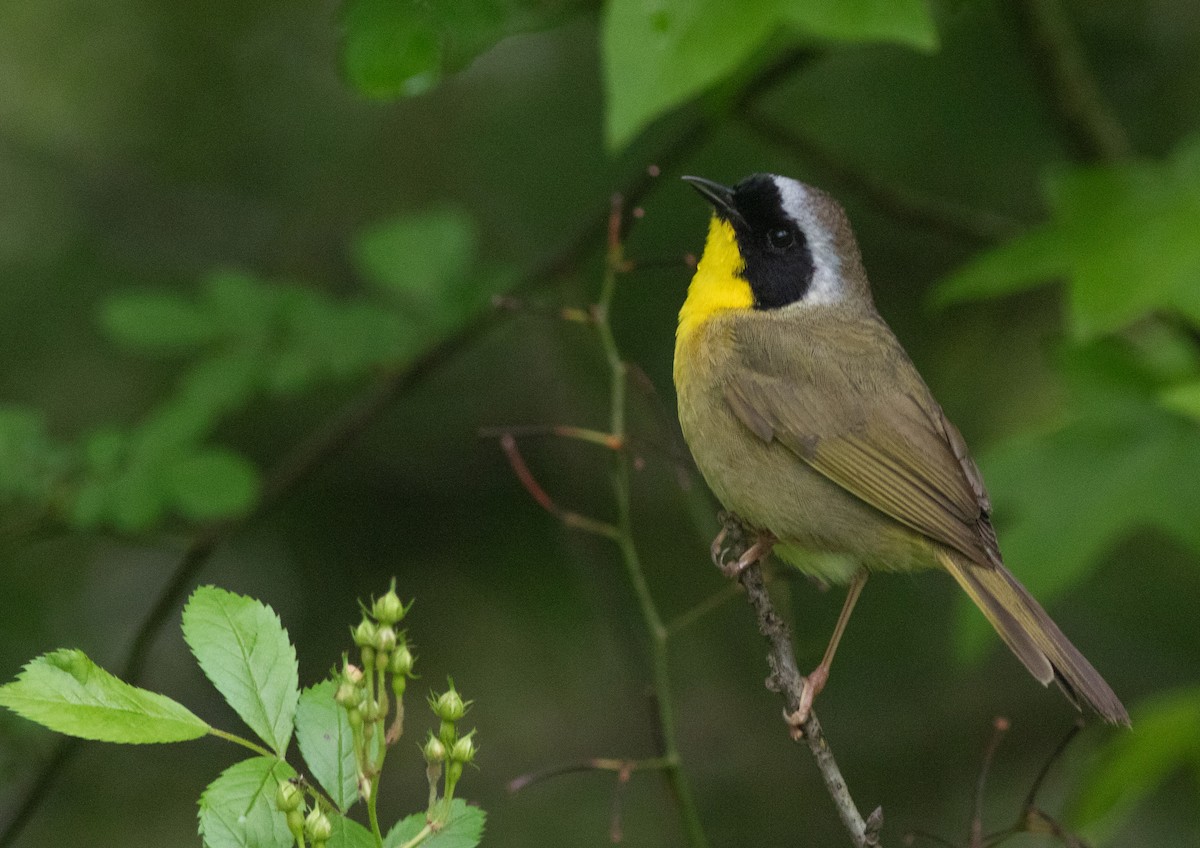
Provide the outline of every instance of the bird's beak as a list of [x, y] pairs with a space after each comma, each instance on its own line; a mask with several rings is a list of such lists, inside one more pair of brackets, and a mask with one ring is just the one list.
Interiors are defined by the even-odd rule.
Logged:
[[719, 216], [729, 221], [746, 226], [746, 222], [735, 206], [733, 189], [719, 183], [700, 177], [683, 175], [682, 179], [693, 187], [707, 200], [711, 203]]

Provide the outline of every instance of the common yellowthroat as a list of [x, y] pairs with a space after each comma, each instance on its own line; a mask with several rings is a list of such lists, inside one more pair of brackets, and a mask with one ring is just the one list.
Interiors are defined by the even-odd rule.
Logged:
[[990, 518], [991, 505], [981, 477], [958, 430], [949, 422], [899, 342], [875, 308], [856, 240], [843, 208], [825, 192], [787, 177], [756, 173], [731, 188], [699, 177], [685, 177], [714, 207], [706, 244], [679, 315], [673, 371], [682, 431], [703, 476], [719, 500], [760, 536], [738, 566], [771, 552], [826, 582], [849, 583], [849, 594], [824, 657], [807, 681], [794, 722], [803, 722], [815, 696], [825, 684], [837, 645], [869, 571], [905, 571], [941, 567], [958, 582], [1033, 676], [1045, 686], [1054, 680], [1077, 706], [1087, 705], [1108, 722], [1129, 725], [1128, 713], [1110, 687], [1004, 565]]

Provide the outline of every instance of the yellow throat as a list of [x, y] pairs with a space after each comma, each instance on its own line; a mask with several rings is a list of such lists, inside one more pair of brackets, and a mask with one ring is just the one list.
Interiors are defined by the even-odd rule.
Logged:
[[753, 297], [749, 283], [741, 276], [744, 264], [732, 226], [714, 215], [711, 221], [704, 250], [688, 289], [687, 295], [679, 313], [676, 337], [675, 366], [677, 372], [683, 359], [683, 349], [694, 331], [715, 314], [729, 310], [750, 309], [753, 305]]

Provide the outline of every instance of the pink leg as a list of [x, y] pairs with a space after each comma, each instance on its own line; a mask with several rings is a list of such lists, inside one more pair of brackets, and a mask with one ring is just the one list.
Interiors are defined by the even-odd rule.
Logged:
[[801, 691], [797, 710], [786, 718], [795, 738], [799, 738], [803, 735], [802, 726], [810, 713], [814, 699], [823, 689], [828, 681], [831, 663], [855, 605], [868, 578], [868, 572], [861, 568], [854, 576], [830, 641], [819, 665], [806, 677]]

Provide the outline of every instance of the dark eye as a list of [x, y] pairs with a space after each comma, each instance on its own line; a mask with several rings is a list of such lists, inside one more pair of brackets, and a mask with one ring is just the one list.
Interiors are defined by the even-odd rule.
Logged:
[[784, 250], [792, 246], [795, 241], [794, 234], [791, 229], [783, 228], [779, 228], [769, 231], [767, 236], [770, 246], [776, 250]]

